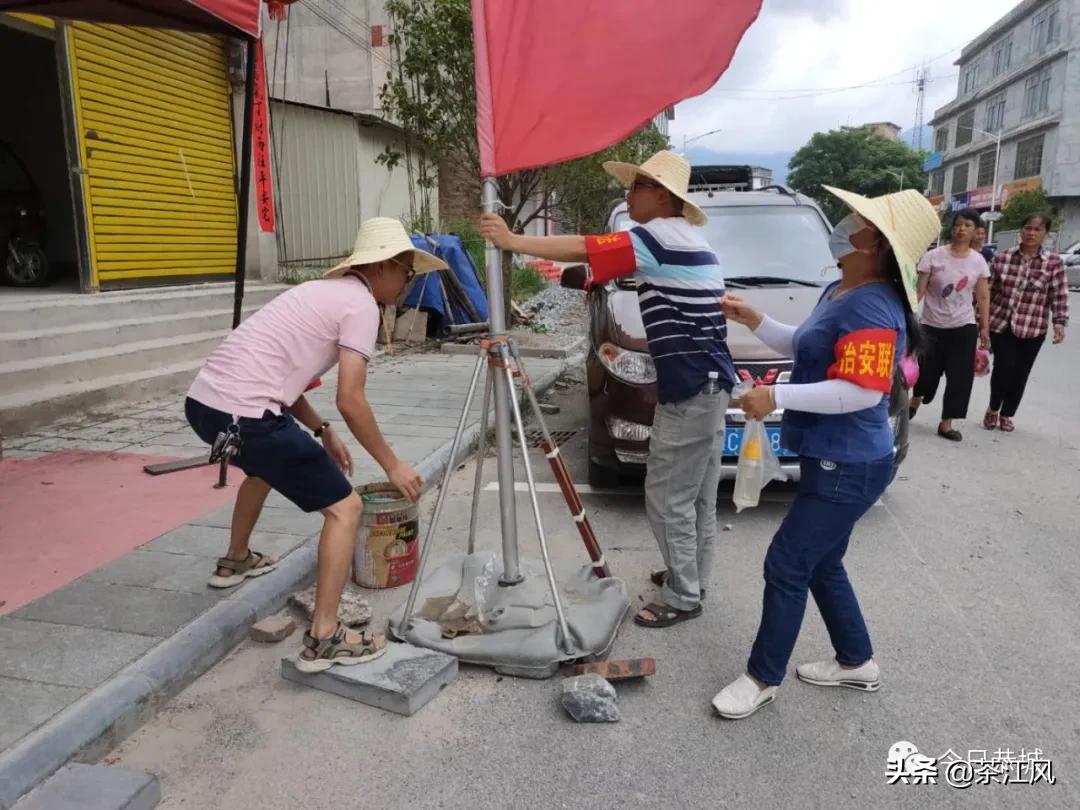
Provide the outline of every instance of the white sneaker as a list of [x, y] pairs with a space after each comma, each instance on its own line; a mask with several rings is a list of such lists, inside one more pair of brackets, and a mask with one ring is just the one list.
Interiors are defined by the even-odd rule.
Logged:
[[880, 686], [880, 670], [877, 664], [871, 659], [854, 669], [843, 668], [835, 659], [796, 666], [797, 677], [804, 682], [825, 687], [844, 687], [864, 691], [876, 691]]
[[714, 697], [712, 704], [719, 715], [727, 719], [741, 719], [750, 716], [760, 708], [772, 702], [778, 687], [772, 686], [760, 689], [755, 681], [746, 674], [742, 675], [722, 690]]

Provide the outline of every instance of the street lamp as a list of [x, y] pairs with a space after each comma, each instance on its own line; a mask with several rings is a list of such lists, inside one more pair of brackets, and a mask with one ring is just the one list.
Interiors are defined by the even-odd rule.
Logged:
[[904, 174], [902, 171], [898, 173], [890, 170], [885, 169], [886, 173], [898, 178], [899, 182], [899, 191], [902, 191], [904, 187]]
[[994, 223], [997, 218], [993, 216], [996, 208], [998, 192], [998, 183], [1000, 164], [1000, 157], [1002, 134], [1000, 129], [995, 133], [990, 132], [973, 127], [971, 127], [972, 132], [990, 136], [996, 140], [994, 177], [992, 183], [992, 196], [990, 210], [988, 214], [987, 220], [989, 224], [988, 229], [987, 240], [988, 244], [993, 242]]
[[683, 150], [684, 156], [688, 144], [701, 139], [710, 135], [718, 133], [723, 130], [719, 128], [708, 132], [700, 134], [688, 139], [685, 134], [683, 138]]

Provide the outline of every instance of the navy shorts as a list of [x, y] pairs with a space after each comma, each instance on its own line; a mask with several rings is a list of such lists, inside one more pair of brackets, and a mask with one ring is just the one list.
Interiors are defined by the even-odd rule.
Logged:
[[[239, 452], [233, 459], [233, 463], [249, 476], [260, 478], [275, 490], [306, 512], [319, 511], [343, 500], [354, 491], [350, 482], [318, 441], [296, 423], [288, 412], [279, 415], [267, 410], [261, 419], [242, 417], [237, 422], [242, 443]], [[185, 403], [186, 416], [195, 433], [205, 442], [212, 445], [217, 435], [232, 424], [233, 416], [207, 406], [189, 397]]]

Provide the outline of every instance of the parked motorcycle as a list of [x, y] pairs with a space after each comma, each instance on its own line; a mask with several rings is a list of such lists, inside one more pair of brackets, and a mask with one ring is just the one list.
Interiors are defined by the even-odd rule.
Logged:
[[6, 143], [0, 142], [0, 282], [19, 287], [46, 286], [49, 282], [49, 263], [43, 246], [45, 229], [44, 203], [25, 166]]

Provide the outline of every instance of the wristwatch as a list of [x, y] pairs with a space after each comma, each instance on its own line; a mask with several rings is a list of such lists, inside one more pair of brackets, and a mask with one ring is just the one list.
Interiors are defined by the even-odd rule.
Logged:
[[324, 421], [318, 428], [314, 430], [313, 434], [315, 438], [320, 438], [326, 429], [330, 427], [330, 422]]

